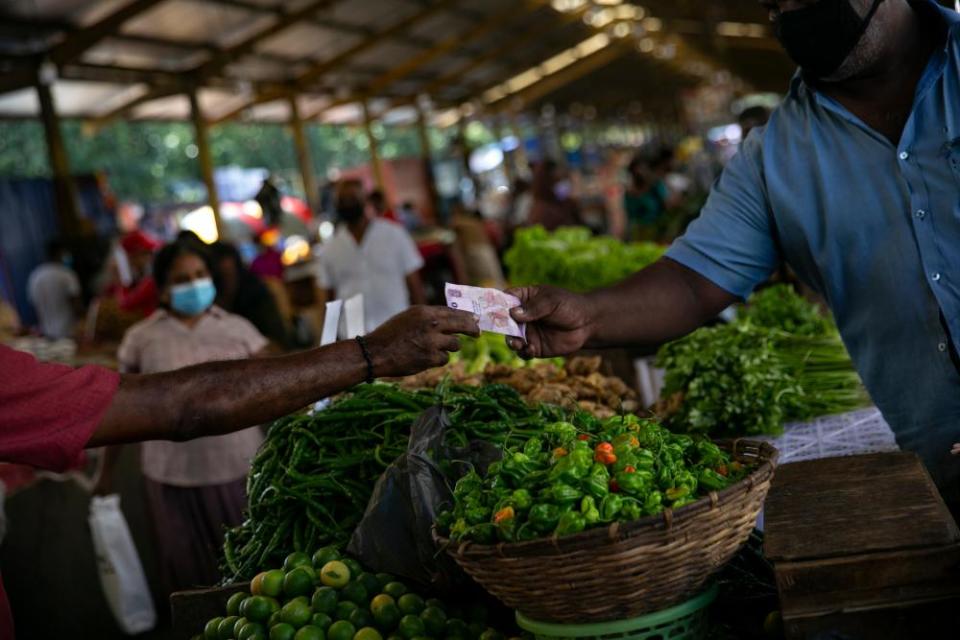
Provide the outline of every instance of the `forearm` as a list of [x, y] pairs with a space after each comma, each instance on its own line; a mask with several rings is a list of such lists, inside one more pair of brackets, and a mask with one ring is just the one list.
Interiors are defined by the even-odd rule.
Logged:
[[367, 365], [357, 344], [351, 340], [307, 352], [279, 357], [208, 363], [166, 373], [138, 376], [124, 376], [114, 400], [88, 446], [95, 446], [152, 439], [185, 440], [202, 436], [218, 435], [270, 421], [362, 382], [367, 377]]
[[587, 302], [592, 314], [591, 331], [586, 346], [592, 348], [628, 346], [653, 348], [691, 332], [714, 317], [725, 308], [736, 301], [736, 297], [715, 285], [695, 272], [668, 258], [664, 258], [619, 284], [586, 294]]

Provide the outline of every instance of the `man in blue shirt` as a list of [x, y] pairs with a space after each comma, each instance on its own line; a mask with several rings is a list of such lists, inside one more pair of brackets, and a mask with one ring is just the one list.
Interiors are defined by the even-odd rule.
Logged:
[[715, 186], [699, 218], [659, 262], [614, 287], [581, 296], [545, 286], [519, 290], [523, 306], [515, 311], [516, 320], [528, 322], [528, 344], [512, 343], [524, 356], [547, 356], [572, 352], [584, 346], [657, 345], [688, 333], [765, 281], [782, 260], [829, 302], [845, 342], [873, 398], [894, 430], [902, 448], [920, 453], [948, 502], [960, 503], [960, 459], [950, 455], [951, 444], [960, 440], [960, 360], [956, 356], [960, 334], [960, 15], [927, 0], [763, 0], [781, 43], [800, 68], [783, 103], [765, 127], [752, 132]]

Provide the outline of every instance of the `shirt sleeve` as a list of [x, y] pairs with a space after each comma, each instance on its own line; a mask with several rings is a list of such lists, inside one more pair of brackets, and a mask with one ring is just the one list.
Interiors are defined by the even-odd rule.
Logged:
[[335, 287], [330, 260], [330, 247], [327, 247], [316, 262], [315, 270], [315, 278], [317, 287], [324, 289], [330, 289]]
[[423, 259], [411, 235], [402, 227], [396, 226], [397, 242], [400, 252], [400, 266], [405, 277], [419, 270], [425, 265]]
[[771, 227], [771, 219], [761, 167], [761, 136], [751, 135], [745, 142], [740, 152], [731, 159], [710, 194], [698, 218], [693, 221], [683, 236], [668, 249], [666, 256], [690, 268], [730, 293], [745, 299], [758, 284], [766, 280], [775, 269], [780, 259]]
[[81, 288], [79, 280], [76, 274], [72, 271], [66, 271], [66, 280], [67, 290], [70, 296], [75, 297], [79, 296], [81, 292]]
[[55, 471], [63, 471], [74, 465], [106, 412], [118, 388], [120, 377], [117, 373], [101, 367], [89, 366], [76, 369], [63, 365], [39, 362], [31, 355], [0, 345], [0, 461], [18, 463]]

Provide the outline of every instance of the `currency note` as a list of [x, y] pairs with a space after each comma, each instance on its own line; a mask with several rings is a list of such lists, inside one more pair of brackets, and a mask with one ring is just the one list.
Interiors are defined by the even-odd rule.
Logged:
[[476, 287], [447, 283], [445, 287], [446, 302], [448, 307], [472, 312], [479, 317], [479, 325], [481, 330], [525, 339], [525, 325], [516, 322], [510, 315], [510, 309], [520, 306], [520, 299], [497, 289]]

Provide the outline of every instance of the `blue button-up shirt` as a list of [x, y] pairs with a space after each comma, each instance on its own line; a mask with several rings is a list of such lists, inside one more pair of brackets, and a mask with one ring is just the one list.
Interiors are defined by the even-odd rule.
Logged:
[[783, 258], [801, 279], [825, 297], [863, 380], [903, 448], [920, 453], [947, 500], [960, 500], [960, 459], [949, 454], [952, 442], [960, 442], [960, 375], [951, 360], [949, 340], [960, 351], [960, 14], [936, 7], [947, 26], [946, 45], [932, 56], [918, 85], [909, 119], [897, 146], [838, 103], [795, 77], [784, 103], [773, 113], [765, 129], [752, 132], [717, 182], [700, 216], [666, 254], [730, 292], [743, 298], [769, 276]]

